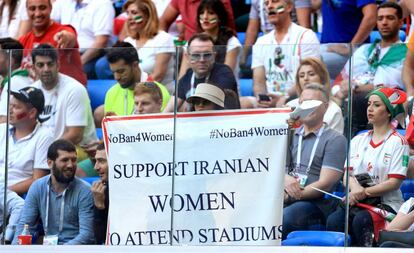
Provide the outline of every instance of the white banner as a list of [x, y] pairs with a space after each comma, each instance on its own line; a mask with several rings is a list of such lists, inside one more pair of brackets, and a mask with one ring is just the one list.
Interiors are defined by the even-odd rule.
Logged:
[[289, 109], [272, 109], [274, 110], [222, 111], [207, 113], [190, 113], [178, 114], [175, 120], [175, 150], [174, 146], [174, 116], [165, 114], [106, 118], [104, 122], [104, 134], [109, 160], [109, 190], [110, 202], [107, 243], [111, 245], [280, 245], [283, 203], [283, 184], [288, 132], [287, 121]]

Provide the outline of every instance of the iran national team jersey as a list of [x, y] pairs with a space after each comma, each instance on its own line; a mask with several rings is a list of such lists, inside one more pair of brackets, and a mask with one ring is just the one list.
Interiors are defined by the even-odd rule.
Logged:
[[[384, 140], [378, 143], [374, 143], [372, 140], [372, 136], [373, 130], [356, 136], [351, 140], [350, 159], [351, 174], [356, 175], [364, 173], [368, 173], [375, 184], [378, 184], [385, 181], [389, 178], [405, 179], [409, 160], [409, 151], [408, 144], [404, 137], [394, 130], [391, 130]], [[396, 211], [397, 211], [403, 202], [401, 191], [399, 189], [387, 193], [382, 196], [382, 203], [389, 205]]]

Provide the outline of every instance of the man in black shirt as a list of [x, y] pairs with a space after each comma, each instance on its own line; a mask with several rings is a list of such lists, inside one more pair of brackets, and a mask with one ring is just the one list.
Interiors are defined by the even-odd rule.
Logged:
[[[224, 90], [225, 89], [233, 90], [238, 95], [238, 90], [237, 83], [232, 70], [229, 66], [219, 63], [215, 63], [215, 57], [214, 44], [213, 39], [208, 35], [203, 33], [201, 34], [197, 34], [190, 38], [187, 51], [185, 55], [189, 63], [190, 67], [182, 78], [178, 81], [177, 98], [177, 108], [180, 108], [188, 97], [194, 94], [196, 86], [200, 83], [209, 83], [217, 86]], [[174, 111], [174, 99], [170, 99], [169, 103], [164, 111], [169, 112]]]

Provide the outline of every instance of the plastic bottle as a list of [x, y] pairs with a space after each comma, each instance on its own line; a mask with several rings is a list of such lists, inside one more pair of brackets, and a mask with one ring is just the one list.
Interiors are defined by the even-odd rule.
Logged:
[[21, 245], [28, 245], [32, 244], [32, 235], [30, 234], [29, 225], [27, 224], [25, 224], [22, 232], [18, 237], [18, 244]]

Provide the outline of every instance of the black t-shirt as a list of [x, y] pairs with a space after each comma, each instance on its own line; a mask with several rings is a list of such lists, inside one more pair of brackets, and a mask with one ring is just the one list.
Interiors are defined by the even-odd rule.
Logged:
[[[210, 73], [208, 83], [215, 85], [219, 87], [224, 90], [225, 89], [229, 89], [233, 90], [237, 94], [239, 94], [238, 89], [237, 82], [234, 76], [232, 69], [228, 66], [224, 64], [218, 63], [214, 63], [213, 67]], [[187, 70], [187, 71], [183, 77], [179, 80], [178, 85], [178, 97], [183, 100], [191, 96], [190, 92], [191, 86], [191, 79], [193, 72], [191, 68]], [[204, 83], [206, 78], [197, 79], [199, 78], [194, 78], [194, 89], [200, 83]]]

